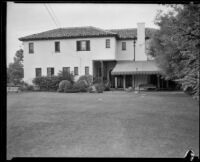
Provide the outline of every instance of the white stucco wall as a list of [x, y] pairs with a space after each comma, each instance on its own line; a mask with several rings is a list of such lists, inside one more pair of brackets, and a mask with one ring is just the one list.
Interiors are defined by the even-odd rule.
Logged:
[[[92, 68], [92, 60], [113, 60], [115, 59], [116, 51], [116, 42], [115, 38], [111, 37], [107, 37], [105, 38], [90, 38], [76, 39], [54, 40], [50, 40], [32, 41], [24, 42], [24, 81], [29, 82], [27, 83], [32, 83], [32, 80], [35, 76], [35, 68], [42, 68], [42, 75], [46, 76], [47, 74], [47, 67], [53, 67], [54, 69], [54, 73], [56, 74], [64, 67], [70, 67], [70, 71], [74, 71], [74, 67], [78, 67], [79, 72], [79, 76], [85, 74], [85, 66], [89, 66], [89, 73], [91, 74], [93, 73]], [[76, 41], [78, 40], [90, 40], [90, 51], [77, 51], [76, 48]], [[28, 49], [28, 43], [33, 41], [34, 45], [34, 52], [33, 54], [29, 54]], [[55, 47], [54, 42], [56, 41], [60, 41], [60, 53], [56, 53], [55, 51]], [[106, 39], [110, 39], [111, 48], [105, 48], [105, 41]]]
[[[117, 47], [116, 60], [120, 61], [121, 60], [134, 60], [134, 45], [133, 40], [118, 40], [117, 43]], [[135, 46], [135, 57], [136, 61], [138, 61], [147, 60], [147, 56], [145, 50], [145, 46], [146, 43], [144, 43], [144, 45], [141, 45], [137, 42], [139, 41], [136, 41]], [[126, 50], [122, 50], [122, 42], [126, 42]], [[146, 42], [148, 43], [150, 42]]]
[[[134, 51], [133, 40], [118, 40], [117, 43], [117, 48], [116, 59], [119, 60], [133, 60], [134, 58]], [[122, 42], [126, 42], [126, 50], [122, 50]]]

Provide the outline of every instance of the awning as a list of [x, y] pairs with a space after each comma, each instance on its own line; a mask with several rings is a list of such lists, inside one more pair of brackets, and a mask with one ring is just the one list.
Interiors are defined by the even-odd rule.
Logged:
[[114, 75], [120, 75], [137, 74], [159, 74], [161, 73], [160, 70], [156, 64], [155, 61], [118, 61], [116, 65], [112, 71], [111, 74]]

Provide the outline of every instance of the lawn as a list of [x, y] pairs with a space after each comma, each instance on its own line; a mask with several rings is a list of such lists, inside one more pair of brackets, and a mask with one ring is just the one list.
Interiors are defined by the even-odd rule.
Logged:
[[195, 154], [199, 156], [199, 109], [198, 102], [181, 92], [142, 92], [138, 94], [131, 92], [115, 92], [106, 92], [101, 94], [73, 93], [36, 92], [12, 94], [7, 94], [7, 158], [18, 157], [84, 157], [183, 157], [185, 153], [188, 149], [193, 149]]

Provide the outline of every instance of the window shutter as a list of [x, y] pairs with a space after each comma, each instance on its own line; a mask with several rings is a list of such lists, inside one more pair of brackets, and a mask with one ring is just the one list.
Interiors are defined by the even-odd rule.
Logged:
[[86, 41], [86, 50], [89, 51], [90, 51], [90, 41]]
[[51, 68], [51, 76], [55, 75], [54, 74], [54, 68]]
[[47, 69], [47, 76], [49, 77], [51, 75], [51, 71], [50, 70], [52, 69], [48, 68]]
[[80, 51], [80, 43], [82, 42], [78, 41], [77, 41], [76, 45], [77, 49], [77, 51]]

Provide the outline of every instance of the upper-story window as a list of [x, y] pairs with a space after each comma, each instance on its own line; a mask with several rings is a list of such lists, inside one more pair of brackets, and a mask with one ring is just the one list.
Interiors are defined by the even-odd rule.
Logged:
[[110, 39], [106, 39], [106, 48], [110, 48]]
[[55, 42], [55, 52], [60, 52], [60, 42]]
[[77, 51], [90, 51], [90, 41], [88, 40], [85, 40], [81, 41], [77, 41], [76, 43], [77, 47]]
[[34, 44], [33, 43], [29, 43], [29, 53], [34, 53]]
[[54, 68], [50, 67], [48, 68], [47, 69], [47, 76], [50, 77], [54, 75]]
[[126, 50], [126, 42], [122, 42], [122, 50]]
[[35, 71], [36, 77], [41, 77], [42, 73], [42, 69], [40, 68], [36, 68]]

